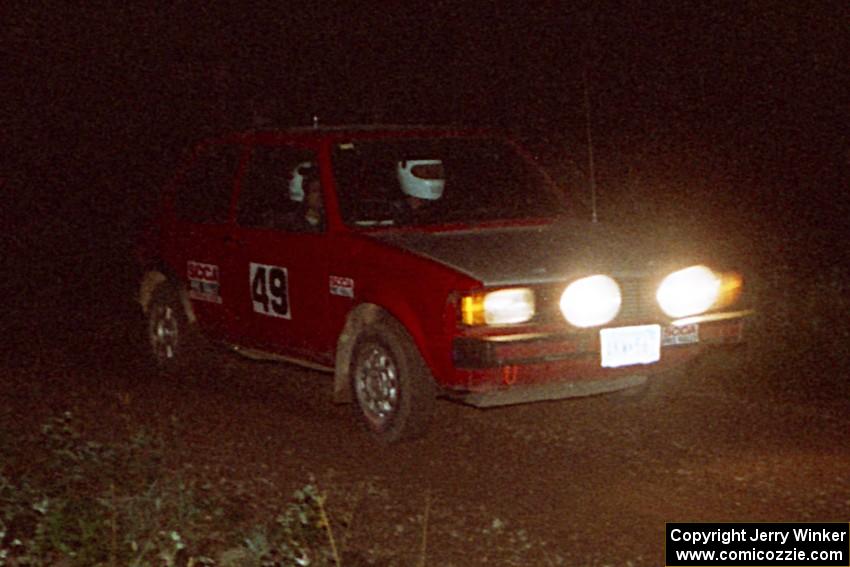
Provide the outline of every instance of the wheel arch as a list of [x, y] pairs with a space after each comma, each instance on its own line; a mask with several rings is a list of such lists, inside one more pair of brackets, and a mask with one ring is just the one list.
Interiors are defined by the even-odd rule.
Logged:
[[195, 324], [197, 321], [194, 311], [184, 288], [170, 270], [160, 267], [153, 267], [145, 270], [140, 282], [137, 300], [141, 307], [144, 313], [147, 313], [154, 293], [157, 288], [164, 283], [169, 282], [175, 287], [180, 295], [182, 305], [187, 319], [190, 323]]
[[[341, 333], [337, 341], [334, 372], [333, 397], [334, 403], [348, 403], [352, 402], [351, 392], [348, 373], [355, 345], [360, 332], [369, 325], [383, 319], [391, 321], [407, 334], [418, 351], [423, 360], [428, 368], [428, 358], [416, 337], [422, 334], [416, 332], [420, 329], [412, 328], [403, 322], [403, 319], [384, 307], [374, 303], [361, 303], [351, 310]], [[408, 313], [404, 320], [415, 322], [415, 318], [412, 313]]]

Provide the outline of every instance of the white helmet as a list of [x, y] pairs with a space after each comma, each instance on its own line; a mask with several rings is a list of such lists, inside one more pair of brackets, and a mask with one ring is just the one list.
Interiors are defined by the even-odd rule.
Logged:
[[411, 196], [428, 200], [438, 200], [442, 195], [445, 184], [445, 178], [442, 160], [422, 159], [420, 160], [405, 160], [397, 163], [397, 177], [404, 193]]
[[290, 199], [297, 202], [303, 202], [304, 198], [304, 179], [315, 173], [314, 172], [315, 165], [311, 162], [300, 162], [293, 170], [289, 186], [289, 191]]

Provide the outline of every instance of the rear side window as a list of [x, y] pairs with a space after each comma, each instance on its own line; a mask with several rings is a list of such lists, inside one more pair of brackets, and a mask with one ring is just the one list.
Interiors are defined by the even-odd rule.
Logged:
[[[316, 157], [313, 152], [295, 147], [261, 146], [254, 147], [244, 175], [237, 210], [237, 221], [240, 226], [275, 229], [296, 232], [316, 232], [322, 230], [324, 224], [322, 199]], [[310, 194], [317, 191], [317, 195]]]
[[242, 152], [241, 145], [212, 145], [202, 149], [195, 158], [177, 185], [177, 191], [175, 205], [177, 216], [184, 220], [199, 223], [222, 223], [227, 221], [235, 179]]

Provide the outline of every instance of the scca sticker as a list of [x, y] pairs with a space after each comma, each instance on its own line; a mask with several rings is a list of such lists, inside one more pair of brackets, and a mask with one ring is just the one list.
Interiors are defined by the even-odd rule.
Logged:
[[219, 269], [217, 265], [208, 264], [192, 261], [187, 261], [187, 275], [190, 287], [189, 292], [189, 298], [197, 300], [206, 301], [214, 303], [222, 303], [220, 292], [220, 288]]
[[352, 278], [336, 276], [330, 276], [329, 280], [330, 294], [345, 297], [354, 298], [354, 281]]
[[291, 319], [290, 307], [288, 293], [288, 275], [287, 268], [269, 265], [250, 263], [250, 272], [251, 294], [254, 311], [268, 316]]

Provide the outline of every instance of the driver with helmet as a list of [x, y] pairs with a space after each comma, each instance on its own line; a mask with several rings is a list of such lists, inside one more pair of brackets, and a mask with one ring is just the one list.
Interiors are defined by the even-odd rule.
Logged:
[[408, 211], [414, 214], [422, 212], [429, 208], [430, 204], [441, 198], [445, 185], [445, 174], [442, 160], [434, 159], [399, 160], [396, 165], [396, 174], [398, 181], [405, 196], [405, 201]]

